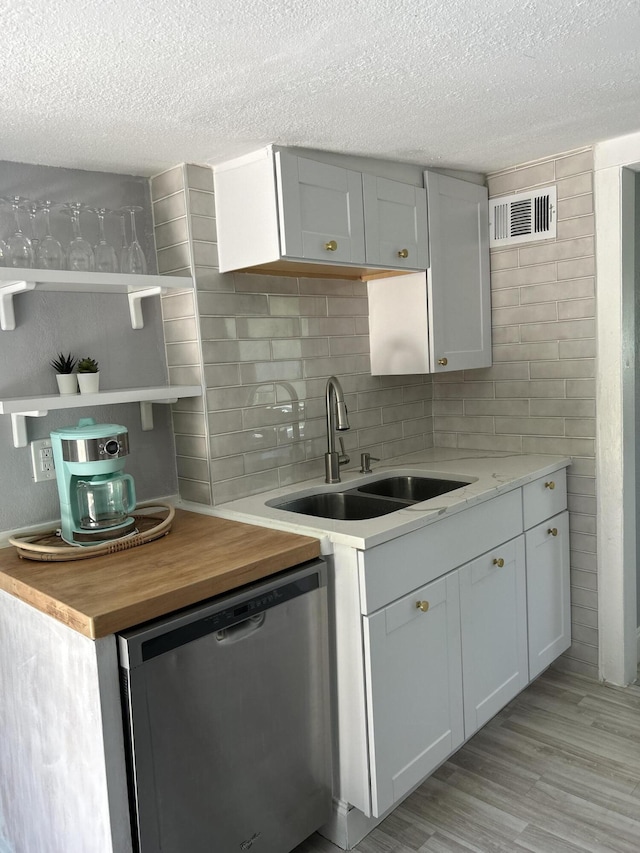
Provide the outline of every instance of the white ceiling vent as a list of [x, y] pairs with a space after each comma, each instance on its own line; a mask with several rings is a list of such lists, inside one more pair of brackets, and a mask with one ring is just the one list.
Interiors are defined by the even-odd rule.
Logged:
[[490, 233], [490, 247], [498, 247], [556, 237], [556, 187], [552, 186], [530, 192], [489, 199]]

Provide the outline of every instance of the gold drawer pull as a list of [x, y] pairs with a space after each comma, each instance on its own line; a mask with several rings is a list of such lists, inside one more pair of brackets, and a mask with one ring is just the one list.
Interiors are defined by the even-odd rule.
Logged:
[[404, 259], [408, 258], [409, 253], [407, 249], [403, 248], [402, 250], [398, 251], [398, 257]]
[[336, 251], [338, 247], [337, 241], [333, 240], [328, 241], [330, 242], [325, 243], [325, 249], [328, 251]]
[[494, 558], [493, 561], [493, 565], [495, 565], [499, 568], [502, 568], [504, 565], [504, 559], [502, 558]]
[[426, 613], [429, 609], [429, 605], [430, 607], [429, 601], [423, 600], [421, 601], [417, 601], [416, 604], [416, 608], [420, 610], [424, 613]]
[[549, 482], [545, 482], [545, 488], [547, 488], [551, 490], [555, 489], [555, 482], [553, 481], [547, 481]]
[[557, 528], [553, 527], [555, 528], [549, 528], [547, 532], [549, 534], [555, 537], [556, 536], [558, 535], [558, 531]]
[[448, 363], [448, 359], [445, 357], [438, 359], [438, 365], [442, 366], [446, 366]]

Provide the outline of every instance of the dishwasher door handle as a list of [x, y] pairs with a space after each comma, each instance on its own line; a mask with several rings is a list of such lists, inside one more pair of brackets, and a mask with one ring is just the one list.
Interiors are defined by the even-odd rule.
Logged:
[[258, 615], [252, 616], [240, 622], [216, 632], [216, 641], [222, 644], [229, 644], [237, 642], [252, 635], [262, 627], [266, 618], [266, 612]]

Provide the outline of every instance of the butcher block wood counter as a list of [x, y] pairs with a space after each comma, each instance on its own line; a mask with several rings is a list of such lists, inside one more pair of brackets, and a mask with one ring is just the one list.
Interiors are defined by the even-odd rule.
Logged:
[[317, 539], [177, 509], [171, 532], [165, 537], [124, 552], [84, 560], [65, 562], [39, 562], [19, 558], [13, 548], [0, 549], [0, 588], [90, 638], [96, 639], [158, 617], [315, 558], [320, 555], [320, 543]]

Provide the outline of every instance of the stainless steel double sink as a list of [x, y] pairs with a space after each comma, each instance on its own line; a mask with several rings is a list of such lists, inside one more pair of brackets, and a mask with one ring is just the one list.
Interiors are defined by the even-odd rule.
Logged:
[[460, 488], [473, 482], [408, 475], [391, 475], [337, 492], [320, 492], [278, 502], [268, 502], [272, 507], [291, 512], [317, 517], [341, 520], [360, 520], [379, 517]]

